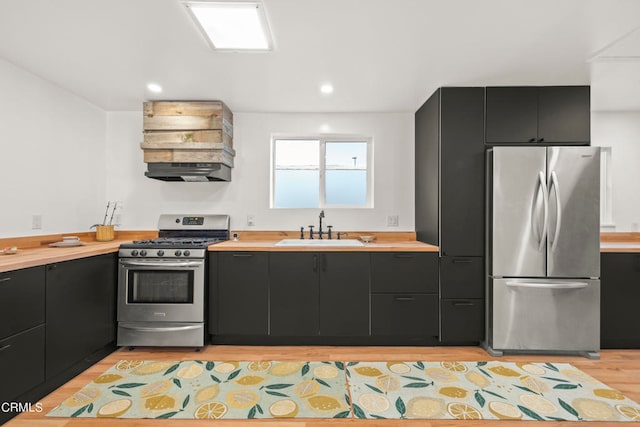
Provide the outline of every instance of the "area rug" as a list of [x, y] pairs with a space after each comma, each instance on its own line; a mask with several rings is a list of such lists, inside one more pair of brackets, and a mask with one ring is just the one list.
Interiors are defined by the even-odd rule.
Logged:
[[242, 362], [183, 361], [179, 362], [122, 360], [92, 382], [65, 400], [46, 416], [65, 417], [172, 418], [209, 419], [284, 418], [329, 418], [350, 416], [344, 369], [342, 362], [280, 362], [276, 361]]
[[122, 360], [79, 391], [69, 397], [47, 415], [57, 417], [165, 418], [202, 419], [293, 418], [432, 419], [469, 419], [564, 421], [640, 421], [640, 405], [569, 364], [488, 362], [311, 362], [273, 361], [245, 362], [183, 361], [179, 362]]
[[346, 368], [354, 416], [359, 418], [426, 419], [470, 419], [561, 421], [640, 421], [640, 406], [623, 395], [619, 391], [612, 389], [569, 364], [492, 362], [407, 362], [347, 363]]

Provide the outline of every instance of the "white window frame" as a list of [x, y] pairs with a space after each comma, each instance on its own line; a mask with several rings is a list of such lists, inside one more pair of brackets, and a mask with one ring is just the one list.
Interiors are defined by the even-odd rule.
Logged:
[[[373, 138], [365, 136], [336, 134], [325, 134], [291, 135], [273, 134], [271, 138], [270, 193], [270, 208], [275, 209], [322, 209], [326, 208], [347, 209], [369, 209], [373, 208]], [[276, 140], [315, 140], [319, 141], [319, 194], [318, 207], [311, 208], [303, 207], [298, 208], [280, 207], [275, 207], [275, 166], [276, 144]], [[353, 142], [366, 143], [367, 147], [366, 190], [366, 201], [364, 205], [335, 205], [326, 203], [326, 186], [325, 182], [326, 164], [326, 142], [333, 143], [346, 143]]]

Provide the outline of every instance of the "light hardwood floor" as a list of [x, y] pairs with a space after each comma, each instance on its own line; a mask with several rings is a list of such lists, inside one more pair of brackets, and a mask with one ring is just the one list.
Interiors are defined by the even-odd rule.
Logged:
[[[271, 420], [226, 420], [212, 421], [190, 420], [155, 420], [151, 419], [117, 420], [83, 418], [78, 419], [48, 418], [44, 415], [65, 399], [122, 359], [159, 360], [249, 360], [360, 361], [413, 361], [417, 360], [434, 361], [456, 360], [465, 361], [476, 361], [495, 360], [480, 348], [472, 347], [315, 347], [303, 346], [297, 347], [209, 346], [200, 352], [182, 349], [118, 350], [41, 400], [44, 410], [40, 413], [24, 413], [5, 424], [6, 427], [71, 427], [78, 426], [149, 427], [153, 426], [196, 427], [202, 425], [219, 424], [225, 427], [234, 427], [251, 425], [289, 427], [322, 426], [337, 427], [341, 426], [388, 427], [392, 426], [413, 427], [447, 426], [482, 427], [497, 425], [501, 427], [512, 425], [523, 427], [537, 422], [480, 421], [444, 421], [434, 420], [424, 421], [402, 420], [340, 420], [312, 419], [287, 421]], [[640, 402], [640, 350], [601, 351], [601, 360], [590, 360], [579, 357], [557, 356], [506, 356], [498, 359], [504, 361], [529, 361], [570, 363], [613, 388], [617, 389], [636, 402]], [[586, 427], [624, 425], [619, 423], [573, 422], [538, 422], [548, 426], [570, 427], [575, 426]]]

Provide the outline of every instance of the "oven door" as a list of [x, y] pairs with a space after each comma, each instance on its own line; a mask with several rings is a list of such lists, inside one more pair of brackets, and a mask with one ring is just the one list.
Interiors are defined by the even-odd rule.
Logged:
[[205, 263], [204, 259], [176, 260], [168, 260], [156, 259], [151, 260], [123, 258], [119, 263], [118, 292], [118, 322], [204, 322], [204, 297]]

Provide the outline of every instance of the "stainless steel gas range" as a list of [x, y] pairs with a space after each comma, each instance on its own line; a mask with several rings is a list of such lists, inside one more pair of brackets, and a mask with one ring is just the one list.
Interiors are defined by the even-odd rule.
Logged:
[[229, 239], [230, 219], [228, 215], [161, 215], [159, 221], [159, 239], [143, 240], [121, 245], [119, 251], [118, 296], [118, 326], [117, 345], [122, 346], [176, 346], [203, 347], [205, 338], [205, 300], [207, 269], [207, 246]]

